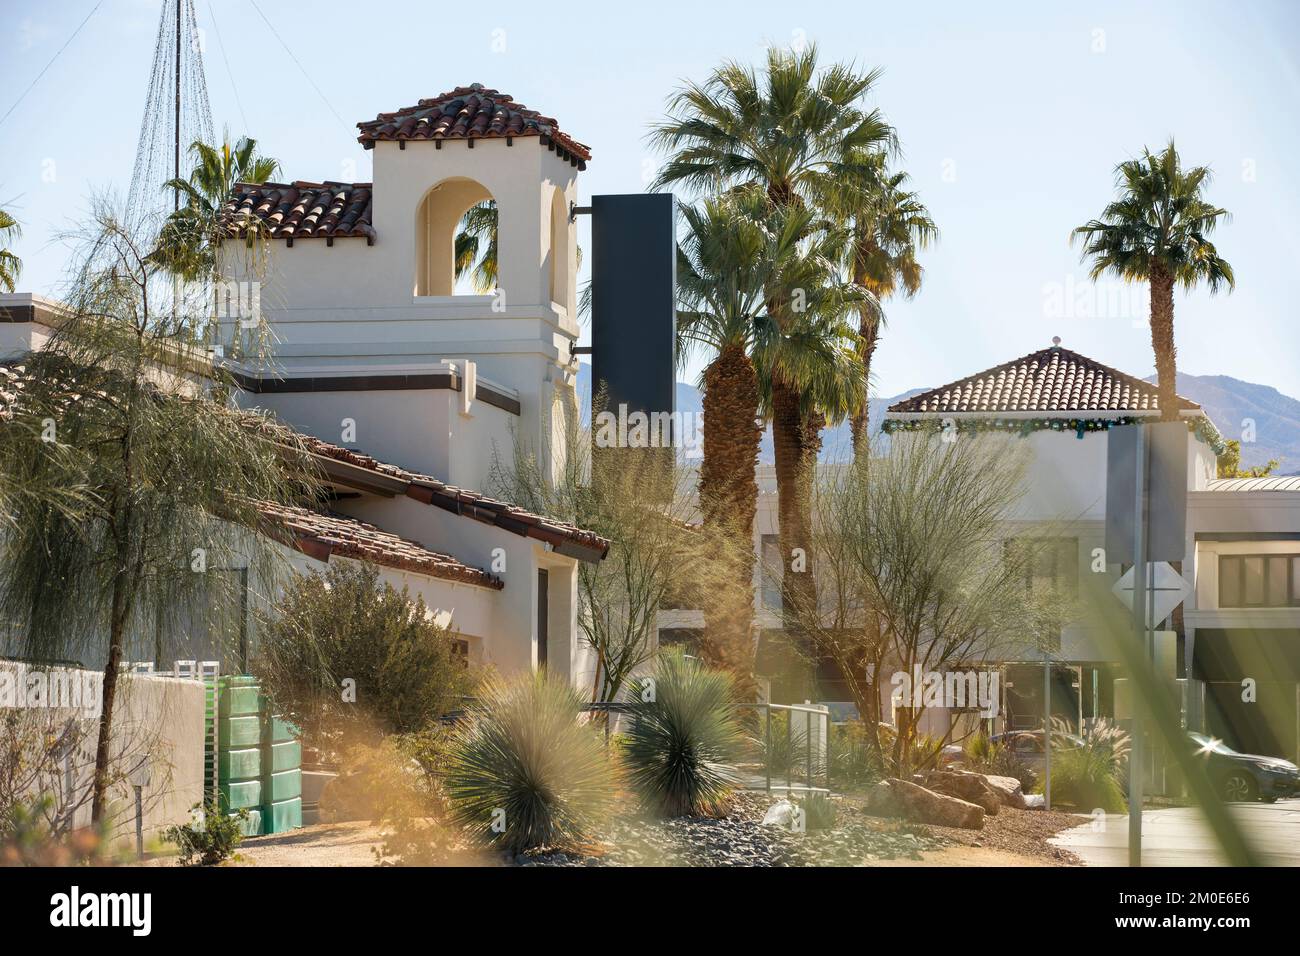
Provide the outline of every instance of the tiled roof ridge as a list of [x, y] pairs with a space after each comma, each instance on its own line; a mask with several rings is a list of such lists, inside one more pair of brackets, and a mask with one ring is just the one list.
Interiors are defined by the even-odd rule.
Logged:
[[[371, 563], [439, 578], [500, 590], [505, 586], [500, 578], [484, 570], [467, 565], [450, 555], [435, 551], [414, 540], [405, 538], [354, 517], [333, 512], [262, 501], [255, 504], [262, 517], [282, 528], [292, 539], [289, 543], [310, 556], [325, 560], [333, 555], [367, 561]], [[318, 545], [321, 549], [311, 548], [310, 544]]]
[[581, 169], [591, 158], [590, 148], [562, 131], [556, 119], [526, 107], [509, 95], [475, 82], [468, 86], [460, 86], [433, 97], [421, 98], [415, 105], [377, 114], [376, 119], [357, 123], [360, 134], [357, 140], [370, 149], [376, 141], [500, 138], [518, 136], [541, 136], [569, 154]]
[[[889, 413], [933, 413], [986, 412], [990, 414], [1013, 411], [1045, 411], [1064, 412], [1158, 410], [1158, 390], [1157, 386], [1063, 346], [1052, 345], [943, 385], [896, 403], [888, 408]], [[1009, 400], [1015, 389], [1024, 385], [1027, 376], [1024, 372], [1013, 382], [1002, 382], [999, 377], [1037, 363], [1041, 368], [1054, 361], [1059, 364], [1062, 360], [1075, 366], [1090, 377], [1097, 375], [1107, 376], [1147, 399], [1147, 405], [1134, 401], [1129, 409], [1116, 397], [1107, 405], [1095, 401], [1085, 402], [1075, 409], [1060, 392], [1072, 384], [1069, 380], [1036, 381], [1034, 394], [1020, 397], [1014, 403]], [[994, 401], [1001, 400], [1003, 392], [1009, 393], [1006, 403], [1023, 407], [991, 409], [982, 407], [967, 408], [925, 407], [944, 405], [958, 397], [968, 388], [979, 388], [992, 379], [991, 387], [996, 390]], [[1179, 396], [1180, 410], [1200, 410], [1198, 404]], [[1045, 409], [1040, 388], [1045, 385], [1051, 386], [1050, 406]], [[978, 401], [982, 396], [977, 392], [971, 404], [986, 404]]]
[[233, 236], [243, 236], [248, 218], [253, 215], [262, 222], [271, 238], [327, 238], [363, 237], [372, 243], [377, 236], [372, 224], [373, 182], [351, 183], [327, 180], [322, 182], [296, 180], [290, 183], [267, 182], [259, 183], [236, 182], [222, 212], [228, 233]]

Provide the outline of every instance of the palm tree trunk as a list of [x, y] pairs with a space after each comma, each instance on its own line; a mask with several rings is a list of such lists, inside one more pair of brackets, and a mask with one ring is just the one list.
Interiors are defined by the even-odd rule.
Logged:
[[703, 403], [704, 425], [704, 454], [701, 466], [699, 492], [705, 533], [713, 547], [720, 573], [715, 601], [705, 602], [705, 656], [743, 677], [750, 675], [753, 664], [752, 642], [754, 550], [752, 544], [757, 502], [755, 472], [761, 435], [758, 424], [759, 388], [755, 368], [742, 346], [727, 345], [705, 371]]
[[782, 593], [784, 625], [787, 632], [798, 633], [800, 616], [814, 611], [816, 590], [813, 569], [811, 502], [816, 460], [820, 444], [820, 429], [802, 412], [799, 391], [778, 378], [772, 385], [772, 423], [778, 496], [779, 532], [783, 564]]
[[1150, 294], [1151, 340], [1155, 357], [1160, 416], [1161, 421], [1177, 421], [1179, 416], [1176, 388], [1176, 350], [1174, 336], [1173, 278], [1164, 268], [1158, 267], [1153, 271], [1150, 281]]

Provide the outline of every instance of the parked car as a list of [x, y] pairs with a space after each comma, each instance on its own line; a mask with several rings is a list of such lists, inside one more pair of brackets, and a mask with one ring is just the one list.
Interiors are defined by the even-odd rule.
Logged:
[[[1031, 769], [1041, 772], [1045, 767], [1044, 750], [1044, 734], [1042, 730], [1016, 730], [994, 735], [989, 739], [994, 743], [1009, 748], [1012, 753]], [[1053, 753], [1081, 748], [1086, 744], [1082, 738], [1074, 734], [1061, 731], [1052, 731]]]
[[1191, 731], [1188, 735], [1196, 755], [1205, 761], [1207, 772], [1224, 800], [1235, 802], [1261, 800], [1272, 802], [1281, 797], [1290, 797], [1300, 791], [1300, 767], [1284, 759], [1260, 755], [1238, 753], [1216, 738]]

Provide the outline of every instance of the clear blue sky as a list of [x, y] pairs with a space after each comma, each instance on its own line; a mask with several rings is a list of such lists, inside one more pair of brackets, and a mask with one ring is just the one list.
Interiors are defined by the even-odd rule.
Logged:
[[[1153, 371], [1147, 329], [1126, 313], [1088, 317], [1060, 306], [1060, 294], [1083, 287], [1085, 273], [1067, 240], [1070, 228], [1099, 213], [1111, 195], [1114, 164], [1174, 134], [1185, 159], [1216, 170], [1210, 197], [1235, 215], [1216, 240], [1238, 272], [1238, 290], [1230, 296], [1180, 295], [1176, 306], [1180, 369], [1198, 374], [1225, 373], [1299, 394], [1300, 323], [1292, 284], [1299, 269], [1300, 5], [1293, 2], [1031, 3], [685, 3], [498, 3], [460, 6], [391, 0], [257, 0], [309, 77], [305, 77], [248, 0], [197, 0], [215, 125], [253, 134], [290, 179], [370, 179], [369, 154], [356, 143], [354, 123], [461, 84], [480, 81], [558, 119], [562, 128], [593, 147], [594, 159], [579, 182], [583, 194], [640, 191], [658, 159], [643, 134], [681, 78], [701, 78], [722, 59], [758, 60], [766, 44], [817, 41], [825, 58], [884, 68], [876, 100], [903, 137], [902, 161], [942, 229], [942, 243], [925, 257], [927, 283], [915, 301], [893, 303], [876, 366], [880, 394], [938, 384], [1047, 345], [1059, 334], [1065, 345], [1140, 376]], [[66, 256], [51, 237], [83, 214], [92, 191], [128, 188], [158, 13], [157, 0], [107, 0], [0, 129], [0, 199], [24, 224], [22, 290], [54, 293]], [[7, 110], [93, 7], [94, 0], [3, 0], [0, 114]]]

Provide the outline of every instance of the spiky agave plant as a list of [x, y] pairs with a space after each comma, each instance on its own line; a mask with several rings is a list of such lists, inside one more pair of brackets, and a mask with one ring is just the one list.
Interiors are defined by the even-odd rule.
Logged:
[[450, 743], [447, 788], [455, 819], [485, 843], [515, 854], [542, 847], [571, 846], [580, 843], [601, 820], [616, 791], [611, 766], [599, 735], [589, 726], [579, 723], [582, 703], [571, 687], [532, 673], [507, 681], [491, 681], [467, 721], [454, 732]]
[[636, 708], [625, 742], [623, 757], [628, 779], [646, 807], [667, 816], [702, 815], [718, 811], [740, 779], [731, 765], [738, 755], [744, 734], [734, 709], [734, 683], [730, 673], [708, 668], [676, 651], [665, 651], [659, 656], [652, 675], [633, 681], [627, 698]]

